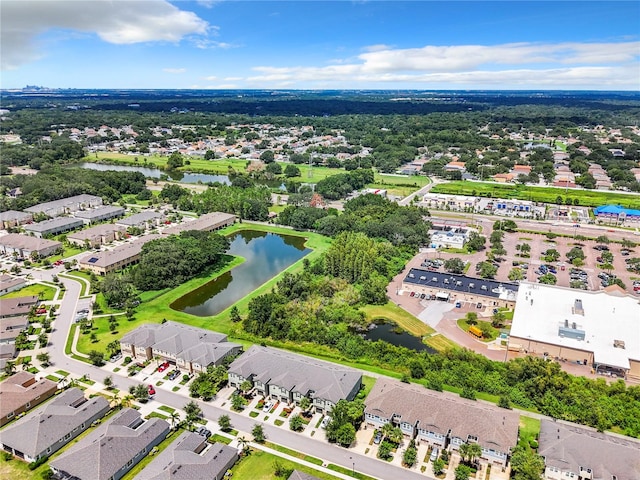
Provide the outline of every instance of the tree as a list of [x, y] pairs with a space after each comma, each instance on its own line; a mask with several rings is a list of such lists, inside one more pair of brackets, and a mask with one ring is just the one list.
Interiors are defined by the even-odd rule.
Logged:
[[274, 476], [278, 478], [288, 478], [292, 474], [293, 470], [290, 468], [285, 467], [285, 466], [280, 459], [276, 458], [273, 463]]
[[278, 175], [282, 174], [282, 169], [281, 164], [276, 162], [271, 162], [273, 163], [270, 163], [266, 166], [265, 171], [273, 175]]
[[405, 451], [403, 455], [403, 462], [406, 466], [411, 467], [416, 463], [417, 457], [417, 450], [415, 446], [415, 440], [411, 440], [409, 447]]
[[104, 378], [103, 383], [105, 387], [109, 390], [111, 389], [113, 385], [113, 381], [111, 376], [108, 376]]
[[301, 176], [301, 172], [299, 168], [297, 166], [290, 164], [289, 164], [285, 167], [284, 171], [284, 175], [289, 178], [293, 177], [297, 177]]
[[40, 345], [40, 347], [46, 347], [48, 343], [48, 337], [47, 333], [43, 332], [38, 336], [38, 342]]
[[482, 278], [494, 278], [497, 272], [497, 267], [491, 263], [486, 261], [480, 263], [480, 269], [479, 273]]
[[512, 454], [511, 461], [512, 472], [514, 480], [539, 480], [545, 468], [544, 460], [526, 445], [518, 444], [515, 448]]
[[497, 309], [492, 315], [492, 320], [491, 325], [496, 328], [503, 326], [506, 320], [506, 316], [503, 310]]
[[258, 443], [262, 443], [266, 440], [266, 436], [264, 432], [263, 426], [260, 424], [254, 424], [254, 425], [251, 432], [254, 438], [254, 441]]
[[214, 160], [216, 157], [215, 151], [209, 150], [208, 149], [205, 153], [204, 158], [206, 160]]
[[238, 411], [242, 410], [244, 407], [245, 402], [243, 398], [239, 395], [237, 394], [233, 394], [231, 398], [231, 405], [233, 410]]
[[595, 241], [599, 244], [603, 244], [607, 245], [612, 241], [605, 235], [600, 235], [602, 236], [598, 236]]
[[299, 431], [303, 429], [304, 423], [302, 417], [298, 414], [296, 414], [291, 417], [289, 421], [290, 429], [294, 431]]
[[467, 480], [469, 479], [472, 472], [471, 468], [469, 466], [460, 464], [455, 470], [455, 480]]
[[[524, 257], [528, 257], [530, 253], [531, 249], [531, 248], [530, 244], [526, 243], [524, 243], [519, 245], [519, 252], [520, 250], [522, 256]], [[518, 246], [515, 247], [518, 249]]]
[[172, 170], [176, 169], [179, 167], [183, 166], [184, 163], [182, 155], [178, 152], [173, 152], [169, 157], [167, 161], [167, 169]]
[[573, 246], [566, 255], [567, 259], [571, 262], [572, 262], [572, 264], [575, 259], [585, 260], [585, 256], [584, 252], [581, 247]]
[[392, 446], [389, 442], [385, 441], [383, 441], [379, 446], [377, 456], [382, 459], [388, 459], [391, 455]]
[[445, 467], [445, 463], [443, 459], [438, 457], [433, 462], [433, 471], [435, 475], [439, 475], [443, 473]]
[[242, 317], [240, 316], [238, 308], [234, 305], [230, 311], [230, 319], [233, 323], [237, 323], [241, 321], [242, 321]]
[[135, 388], [133, 394], [136, 399], [142, 402], [146, 402], [149, 398], [149, 391], [147, 387], [143, 384], [138, 384]]
[[392, 423], [388, 422], [383, 425], [381, 430], [385, 438], [392, 443], [399, 444], [402, 439], [402, 432], [399, 427], [394, 426]]
[[170, 413], [170, 418], [172, 430], [175, 427], [178, 422], [180, 418], [178, 412], [174, 411]]
[[459, 258], [452, 258], [444, 261], [444, 269], [448, 272], [456, 274], [463, 274], [465, 266], [465, 262]]
[[547, 262], [557, 262], [560, 257], [560, 253], [555, 249], [548, 249], [543, 253], [544, 259]]
[[260, 160], [261, 160], [266, 164], [268, 164], [274, 162], [275, 158], [274, 152], [270, 150], [265, 150], [260, 156]]
[[508, 409], [512, 409], [510, 400], [508, 396], [506, 395], [501, 395], [499, 399], [498, 406], [502, 408]]
[[557, 281], [557, 277], [550, 273], [546, 273], [548, 274], [541, 275], [538, 279], [539, 283], [543, 284], [554, 285], [555, 285]]
[[221, 430], [225, 432], [231, 431], [232, 427], [229, 415], [221, 415], [218, 419], [218, 424]]
[[508, 276], [509, 281], [520, 281], [524, 279], [524, 274], [521, 268], [517, 267], [510, 269]]
[[246, 380], [242, 382], [239, 388], [245, 394], [249, 392], [253, 387], [253, 383], [249, 380]]
[[485, 247], [486, 241], [486, 237], [482, 236], [476, 232], [471, 232], [468, 240], [465, 246], [469, 252], [473, 252], [483, 250]]
[[89, 359], [92, 364], [96, 366], [100, 366], [104, 365], [105, 362], [103, 353], [96, 350], [91, 350], [89, 353]]
[[187, 419], [192, 421], [192, 422], [202, 417], [202, 411], [198, 404], [194, 401], [189, 401], [183, 408], [184, 409]]
[[476, 392], [473, 388], [466, 386], [461, 390], [460, 397], [472, 400], [476, 400]]
[[465, 443], [459, 446], [459, 451], [463, 462], [471, 464], [475, 459], [480, 457], [482, 453], [482, 450], [479, 444], [475, 443]]
[[308, 411], [311, 406], [311, 402], [309, 398], [305, 396], [300, 400], [300, 407], [304, 412]]
[[40, 352], [36, 357], [37, 360], [44, 366], [48, 366], [50, 361], [50, 355], [46, 352]]

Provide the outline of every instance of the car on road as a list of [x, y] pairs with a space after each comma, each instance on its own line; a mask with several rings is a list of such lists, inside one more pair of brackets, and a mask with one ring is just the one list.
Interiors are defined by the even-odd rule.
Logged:
[[202, 426], [196, 430], [196, 432], [197, 434], [206, 438], [209, 438], [212, 434], [212, 432], [206, 428]]

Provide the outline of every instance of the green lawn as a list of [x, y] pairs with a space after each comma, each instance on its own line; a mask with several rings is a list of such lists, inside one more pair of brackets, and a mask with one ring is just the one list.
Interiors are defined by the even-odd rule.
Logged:
[[376, 381], [376, 378], [365, 375], [363, 375], [362, 380], [363, 387], [361, 391], [359, 392], [358, 397], [361, 398], [366, 398], [373, 387]]
[[441, 334], [435, 334], [424, 339], [425, 344], [439, 352], [443, 352], [449, 349], [459, 348], [459, 345], [454, 342]]
[[53, 300], [56, 292], [55, 288], [40, 284], [31, 284], [20, 289], [7, 293], [0, 298], [14, 298], [26, 296], [30, 296], [34, 295], [39, 296], [41, 301], [49, 301]]
[[276, 477], [274, 473], [274, 462], [277, 460], [285, 469], [302, 471], [323, 480], [337, 480], [337, 477], [328, 474], [281, 458], [266, 452], [254, 450], [247, 456], [242, 458], [232, 469], [233, 474], [232, 478], [235, 480], [275, 480], [283, 477]]
[[378, 319], [387, 319], [395, 323], [405, 330], [416, 336], [422, 336], [431, 334], [435, 331], [423, 322], [392, 302], [388, 302], [384, 305], [368, 305], [362, 308], [368, 320], [372, 321]]
[[596, 190], [575, 190], [566, 191], [562, 188], [515, 185], [480, 182], [455, 181], [436, 185], [430, 190], [433, 193], [480, 196], [495, 198], [513, 198], [554, 204], [559, 195], [564, 200], [568, 197], [573, 199], [578, 198], [580, 206], [596, 207], [602, 205], [614, 203], [630, 208], [640, 209], [640, 197], [636, 195]]
[[532, 439], [536, 439], [540, 431], [541, 420], [522, 415], [520, 416], [519, 433], [520, 439], [528, 442]]

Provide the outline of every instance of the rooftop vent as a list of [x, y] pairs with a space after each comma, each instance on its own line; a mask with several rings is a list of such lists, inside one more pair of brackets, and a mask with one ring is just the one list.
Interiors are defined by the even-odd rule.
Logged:
[[614, 348], [626, 349], [625, 348], [625, 341], [619, 340], [615, 340], [614, 338]]
[[581, 299], [575, 299], [573, 309], [572, 308], [573, 314], [580, 315], [584, 316], [584, 310]]

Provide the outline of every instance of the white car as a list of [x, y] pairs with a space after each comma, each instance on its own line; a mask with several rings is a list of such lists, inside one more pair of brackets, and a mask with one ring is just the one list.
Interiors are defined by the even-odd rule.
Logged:
[[263, 408], [263, 412], [268, 412], [272, 407], [272, 402], [268, 402], [264, 404]]
[[331, 420], [331, 417], [329, 416], [325, 416], [322, 421], [320, 425], [320, 427], [325, 430], [328, 424]]

